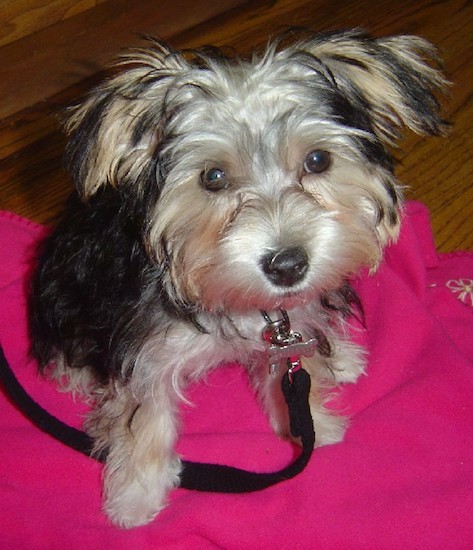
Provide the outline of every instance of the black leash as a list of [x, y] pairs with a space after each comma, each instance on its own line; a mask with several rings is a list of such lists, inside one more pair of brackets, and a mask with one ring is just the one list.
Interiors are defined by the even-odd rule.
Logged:
[[[269, 331], [265, 332], [267, 340], [273, 344], [269, 349], [279, 353], [275, 360], [273, 352], [273, 370], [279, 357], [286, 359], [288, 370], [284, 373], [281, 384], [289, 412], [291, 434], [296, 438], [300, 438], [302, 450], [299, 456], [288, 466], [278, 471], [269, 473], [258, 473], [223, 465], [182, 461], [182, 467], [180, 487], [188, 489], [207, 492], [240, 493], [258, 491], [293, 477], [300, 473], [308, 463], [312, 453], [315, 441], [315, 435], [309, 405], [310, 375], [300, 367], [300, 362], [297, 357], [288, 355], [294, 348], [293, 344], [300, 346], [301, 341], [298, 334], [291, 332], [285, 311], [283, 319], [273, 323], [267, 316]], [[40, 430], [73, 449], [105, 463], [107, 452], [97, 457], [92, 455], [93, 439], [86, 433], [66, 424], [41, 407], [23, 388], [10, 367], [0, 345], [0, 383], [13, 404]], [[270, 332], [272, 324], [274, 331]]]

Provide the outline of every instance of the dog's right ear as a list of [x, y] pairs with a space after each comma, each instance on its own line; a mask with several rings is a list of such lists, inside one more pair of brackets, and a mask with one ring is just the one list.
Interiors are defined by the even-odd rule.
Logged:
[[113, 67], [111, 76], [89, 94], [83, 102], [70, 110], [65, 129], [70, 138], [66, 151], [66, 161], [82, 200], [87, 200], [104, 186], [109, 185], [117, 188], [128, 185], [138, 185], [153, 159], [158, 143], [166, 94], [173, 81], [187, 66], [186, 60], [163, 43], [153, 40], [151, 47], [130, 50], [123, 55]]

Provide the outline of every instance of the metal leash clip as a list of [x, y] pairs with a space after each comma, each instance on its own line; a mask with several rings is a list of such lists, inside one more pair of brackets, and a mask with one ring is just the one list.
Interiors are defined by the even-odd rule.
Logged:
[[301, 333], [291, 330], [289, 318], [287, 313], [284, 309], [280, 309], [283, 318], [273, 321], [265, 311], [261, 312], [267, 324], [263, 331], [263, 340], [270, 344], [268, 350], [269, 370], [270, 374], [275, 375], [278, 373], [281, 362], [285, 361], [288, 371], [289, 380], [292, 384], [293, 373], [297, 371], [301, 368], [301, 356], [309, 357], [315, 353], [318, 341], [315, 337], [304, 342]]

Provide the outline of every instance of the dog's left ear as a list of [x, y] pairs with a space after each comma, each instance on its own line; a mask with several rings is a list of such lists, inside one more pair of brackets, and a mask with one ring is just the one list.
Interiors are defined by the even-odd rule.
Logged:
[[330, 70], [336, 84], [355, 105], [368, 109], [375, 133], [384, 141], [393, 144], [399, 137], [403, 126], [423, 135], [438, 135], [444, 133], [448, 126], [440, 115], [440, 106], [435, 94], [444, 92], [448, 83], [440, 70], [435, 48], [427, 40], [414, 36], [403, 35], [375, 39], [360, 31], [355, 30], [346, 32], [336, 32], [307, 41], [303, 48], [317, 58]]

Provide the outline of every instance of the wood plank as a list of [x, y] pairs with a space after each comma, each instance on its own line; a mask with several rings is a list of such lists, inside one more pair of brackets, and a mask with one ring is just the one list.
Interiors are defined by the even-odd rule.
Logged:
[[0, 46], [6, 45], [43, 29], [53, 24], [74, 16], [88, 9], [93, 8], [98, 4], [97, 0], [9, 0], [0, 2]]
[[89, 10], [50, 26], [0, 49], [0, 119], [5, 118], [53, 95], [101, 70], [119, 50], [125, 46], [138, 43], [140, 33], [169, 37], [236, 6], [242, 4], [242, 0], [214, 0], [210, 1], [182, 0], [162, 0], [158, 3], [154, 0], [115, 0], [101, 4], [93, 10]]

